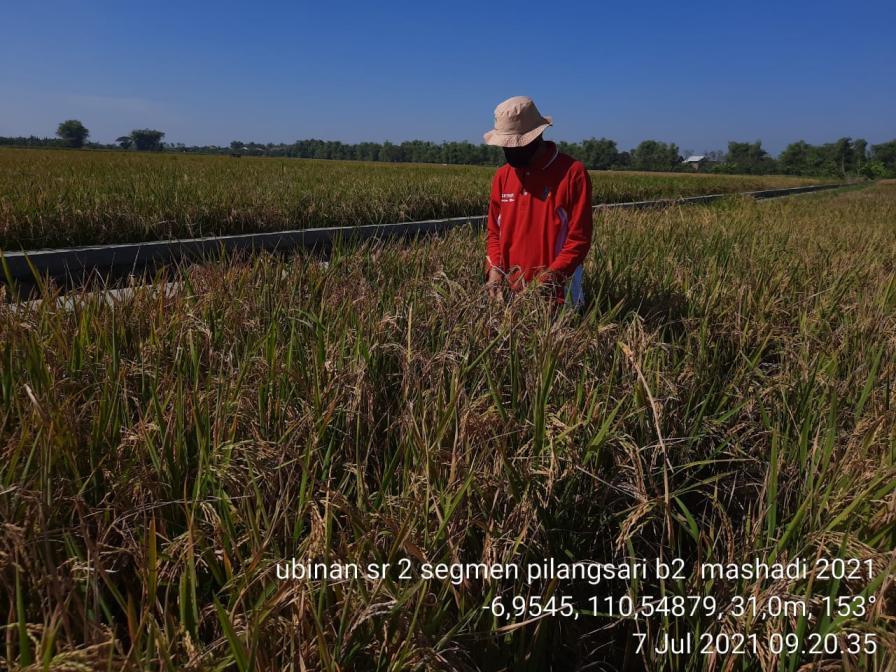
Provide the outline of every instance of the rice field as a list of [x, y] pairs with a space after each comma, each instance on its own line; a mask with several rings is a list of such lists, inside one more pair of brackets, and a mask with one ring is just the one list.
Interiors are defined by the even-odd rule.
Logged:
[[[26, 249], [272, 231], [294, 228], [400, 222], [445, 217], [485, 214], [493, 167], [371, 163], [315, 160], [182, 155], [168, 154], [12, 149], [0, 149], [0, 249]], [[753, 190], [817, 183], [821, 180], [778, 176], [703, 175], [596, 171], [592, 173], [594, 203]]]
[[[585, 276], [588, 310], [551, 316], [537, 292], [527, 292], [506, 303], [491, 302], [482, 289], [483, 234], [464, 229], [414, 244], [381, 243], [337, 250], [325, 266], [312, 257], [234, 259], [183, 269], [173, 292], [146, 286], [111, 304], [97, 294], [60, 306], [51, 287], [35, 305], [0, 305], [0, 607], [7, 616], [0, 669], [307, 670], [807, 670], [891, 670], [896, 663], [896, 265], [896, 183], [761, 203], [738, 197], [716, 205], [599, 214]], [[19, 173], [13, 205], [40, 211], [70, 232], [87, 221], [90, 236], [110, 235], [103, 212], [132, 216], [130, 232], [163, 211], [187, 228], [216, 211], [263, 212], [287, 192], [295, 210], [270, 211], [270, 226], [371, 213], [389, 220], [396, 212], [375, 209], [404, 192], [407, 218], [457, 213], [422, 186], [454, 190], [477, 204], [488, 173], [464, 168], [380, 167], [407, 180], [362, 182], [381, 202], [352, 201], [353, 213], [334, 209], [338, 182], [360, 175], [360, 166], [152, 157], [157, 181], [144, 182], [134, 157], [84, 158], [84, 191], [67, 192], [65, 169], [49, 151]], [[591, 586], [580, 582], [402, 577], [406, 565], [674, 558], [705, 562], [789, 561], [820, 556], [860, 561], [868, 576], [703, 581], [692, 576]], [[755, 647], [742, 654], [675, 655], [635, 649], [636, 632], [754, 636]], [[614, 597], [711, 596], [726, 612], [607, 616], [603, 599]], [[391, 564], [383, 576], [278, 579], [278, 566], [291, 559], [320, 563]], [[510, 604], [516, 595], [530, 604], [568, 595], [579, 617], [498, 615], [483, 605]], [[600, 198], [662, 195], [680, 176], [629, 186], [616, 174], [596, 176]], [[841, 647], [829, 654], [775, 649], [775, 633], [807, 639], [812, 632]], [[738, 613], [728, 607], [752, 598], [767, 608], [777, 597], [803, 601], [809, 612]], [[302, 193], [331, 194], [333, 201], [302, 220]], [[868, 607], [821, 616], [826, 599]], [[848, 641], [870, 635], [877, 650], [846, 651]], [[9, 195], [11, 155], [3, 152], [4, 188]], [[298, 175], [317, 176], [317, 187], [296, 184]], [[33, 176], [63, 173], [49, 185]]]

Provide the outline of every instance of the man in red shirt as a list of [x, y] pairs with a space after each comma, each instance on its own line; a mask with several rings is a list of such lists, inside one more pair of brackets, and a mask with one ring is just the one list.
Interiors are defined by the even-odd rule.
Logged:
[[501, 289], [504, 282], [516, 293], [531, 281], [543, 283], [557, 305], [570, 304], [579, 309], [584, 305], [582, 282], [583, 262], [591, 246], [593, 226], [592, 217], [592, 182], [583, 163], [559, 151], [555, 143], [542, 138], [543, 131], [552, 124], [552, 118], [540, 115], [531, 98], [518, 95], [502, 102], [495, 110], [495, 128], [483, 135], [487, 144], [502, 146], [507, 163], [499, 168], [493, 178], [488, 212], [486, 262], [487, 283], [493, 295], [503, 296]]

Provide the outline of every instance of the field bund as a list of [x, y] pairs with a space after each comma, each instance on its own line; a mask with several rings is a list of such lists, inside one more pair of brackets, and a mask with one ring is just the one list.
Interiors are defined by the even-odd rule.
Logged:
[[[94, 246], [82, 246], [64, 249], [46, 249], [0, 253], [3, 274], [2, 278], [19, 282], [27, 287], [39, 283], [46, 277], [54, 278], [76, 287], [92, 277], [110, 278], [140, 273], [150, 273], [163, 264], [186, 262], [207, 262], [222, 256], [263, 251], [284, 252], [301, 248], [329, 253], [333, 246], [374, 239], [401, 238], [419, 239], [423, 235], [442, 233], [458, 226], [485, 227], [487, 216], [480, 215], [401, 223], [360, 225], [348, 227], [313, 228], [273, 232]], [[711, 203], [735, 194], [711, 194], [698, 196], [594, 205], [595, 213], [607, 209], [635, 209]], [[790, 196], [843, 187], [843, 184], [821, 184], [736, 193], [741, 196], [762, 199]]]

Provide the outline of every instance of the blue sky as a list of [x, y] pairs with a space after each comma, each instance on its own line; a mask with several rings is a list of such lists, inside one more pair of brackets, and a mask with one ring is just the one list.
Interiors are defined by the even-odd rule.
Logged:
[[756, 141], [775, 154], [791, 141], [826, 142], [843, 136], [863, 137], [874, 143], [896, 138], [896, 1], [865, 2], [576, 2], [324, 3], [286, 2], [60, 2], [44, 0], [3, 0], [0, 11], [4, 26], [0, 49], [0, 135], [52, 135], [60, 120], [79, 117], [91, 131], [91, 139], [107, 143], [135, 128], [150, 127], [165, 131], [167, 142], [226, 144], [232, 141], [288, 142], [311, 137], [344, 141], [467, 140], [480, 143], [497, 103], [513, 95], [530, 95], [555, 124], [544, 137], [574, 141], [593, 136], [613, 138], [625, 150], [648, 138], [677, 143], [682, 150], [723, 149], [729, 140]]

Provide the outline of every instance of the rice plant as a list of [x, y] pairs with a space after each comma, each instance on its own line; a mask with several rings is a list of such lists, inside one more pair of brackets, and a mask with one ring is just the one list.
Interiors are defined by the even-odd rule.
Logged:
[[[485, 214], [493, 168], [246, 157], [237, 161], [228, 157], [116, 152], [0, 149], [0, 249], [25, 249], [271, 231], [296, 228], [382, 223]], [[810, 179], [775, 176], [742, 176], [614, 172], [592, 172], [594, 203], [750, 190], [813, 183]]]
[[[181, 269], [175, 291], [161, 291], [167, 276], [114, 302], [94, 293], [67, 303], [48, 285], [38, 303], [0, 306], [0, 605], [7, 616], [0, 666], [7, 669], [306, 670], [724, 670], [891, 669], [896, 659], [896, 594], [892, 580], [896, 542], [896, 266], [896, 183], [761, 203], [739, 197], [715, 206], [601, 213], [586, 268], [587, 310], [551, 313], [537, 292], [529, 290], [502, 305], [489, 300], [481, 285], [482, 234], [458, 229], [440, 238], [337, 249], [326, 266], [312, 256], [239, 258]], [[425, 578], [402, 568], [423, 563], [527, 563], [545, 559], [606, 561], [662, 557], [725, 563], [818, 556], [857, 558], [874, 568], [872, 580], [638, 581], [593, 588], [580, 582]], [[723, 606], [751, 596], [764, 605], [771, 596], [801, 598], [812, 614], [622, 617], [592, 613], [587, 601], [613, 595], [646, 595], [707, 595]], [[755, 634], [760, 646], [746, 655], [661, 655], [633, 647], [636, 627], [675, 633]], [[771, 633], [874, 634], [876, 653], [775, 653], [768, 644]], [[542, 599], [571, 595], [579, 617], [500, 618], [482, 606], [514, 595]], [[278, 578], [278, 568], [293, 557], [300, 563], [390, 565], [380, 577]], [[818, 616], [823, 599], [851, 595], [876, 598], [865, 614]]]

